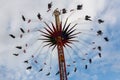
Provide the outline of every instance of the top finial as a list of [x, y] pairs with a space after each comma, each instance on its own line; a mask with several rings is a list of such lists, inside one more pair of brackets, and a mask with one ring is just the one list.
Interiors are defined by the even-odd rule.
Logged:
[[59, 8], [55, 9], [53, 13], [55, 16], [59, 16], [60, 15], [60, 11], [57, 9]]

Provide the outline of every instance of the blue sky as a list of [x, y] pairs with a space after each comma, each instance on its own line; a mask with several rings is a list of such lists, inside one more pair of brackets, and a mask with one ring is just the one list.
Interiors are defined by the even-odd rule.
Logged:
[[[59, 80], [59, 76], [55, 76], [54, 74], [56, 73], [58, 69], [57, 56], [57, 51], [56, 50], [52, 51], [48, 48], [41, 48], [43, 45], [41, 41], [36, 41], [40, 35], [40, 33], [36, 32], [36, 29], [43, 29], [44, 24], [43, 24], [37, 19], [36, 15], [40, 12], [46, 22], [54, 21], [54, 17], [52, 15], [52, 11], [46, 13], [47, 9], [47, 5], [49, 2], [53, 2], [53, 6], [52, 10], [59, 8], [59, 9], [66, 8], [69, 10], [73, 8], [76, 8], [76, 5], [81, 4], [83, 4], [83, 9], [73, 14], [68, 22], [72, 22], [78, 19], [79, 19], [77, 29], [79, 32], [79, 29], [86, 29], [95, 28], [95, 30], [100, 29], [104, 32], [103, 36], [99, 37], [99, 38], [91, 36], [80, 35], [78, 39], [84, 39], [87, 41], [91, 40], [91, 38], [97, 42], [96, 46], [97, 45], [101, 45], [102, 47], [102, 58], [100, 58], [93, 52], [87, 48], [88, 49], [87, 53], [94, 53], [86, 57], [87, 58], [93, 57], [93, 63], [89, 65], [87, 70], [84, 69], [84, 65], [89, 63], [86, 61], [82, 61], [74, 54], [78, 54], [81, 57], [85, 57], [81, 54], [85, 52], [81, 44], [77, 44], [78, 50], [73, 44], [73, 49], [72, 51], [69, 47], [65, 50], [66, 60], [68, 64], [71, 64], [72, 59], [76, 60], [77, 63], [69, 68], [67, 68], [67, 71], [70, 71], [70, 75], [68, 76], [68, 80], [119, 80], [120, 78], [120, 37], [119, 39], [120, 31], [120, 15], [119, 17], [120, 11], [120, 1], [118, 0], [65, 0], [44, 0], [46, 1], [40, 0], [0, 0], [0, 80]], [[17, 45], [24, 45], [26, 42], [30, 45], [27, 49], [27, 53], [25, 54], [20, 50], [18, 50], [14, 47]], [[19, 36], [21, 33], [19, 29], [20, 27], [24, 28], [26, 31], [29, 27], [31, 31], [29, 34], [25, 33], [24, 37], [20, 40]], [[90, 23], [81, 24], [82, 22], [85, 23], [83, 19], [85, 15], [89, 15], [91, 16], [93, 21]], [[36, 64], [32, 62], [31, 56], [34, 52], [37, 56], [37, 54], [42, 53], [39, 57], [35, 57], [39, 63], [40, 64]], [[21, 14], [25, 16], [27, 20], [31, 18], [31, 23], [29, 24], [25, 22], [22, 21], [21, 16]], [[98, 24], [96, 20], [100, 18], [106, 21], [102, 24]], [[103, 37], [106, 37], [104, 36], [108, 36], [110, 41], [108, 42], [104, 42]], [[12, 39], [9, 35], [10, 33], [15, 35], [18, 39]], [[24, 64], [23, 61], [27, 59], [30, 59], [30, 64]], [[26, 70], [26, 67], [30, 65], [34, 66], [33, 67], [32, 70]], [[67, 14], [62, 16], [63, 21], [65, 20], [68, 15], [70, 15], [69, 13]], [[13, 56], [13, 53], [18, 53], [21, 55], [17, 57]], [[78, 70], [75, 74], [73, 70], [75, 66], [76, 66]], [[44, 69], [41, 73], [37, 71], [42, 67], [44, 67]], [[45, 76], [49, 71], [52, 73], [49, 77]], [[44, 66], [43, 64], [44, 62], [48, 63], [48, 66]], [[51, 65], [52, 69], [50, 71], [50, 67]], [[91, 48], [93, 47], [89, 46], [87, 47]], [[51, 54], [52, 56], [52, 61], [51, 58]], [[50, 55], [46, 54], [49, 53]], [[82, 49], [82, 51], [79, 50]], [[72, 56], [72, 58], [69, 57]]]

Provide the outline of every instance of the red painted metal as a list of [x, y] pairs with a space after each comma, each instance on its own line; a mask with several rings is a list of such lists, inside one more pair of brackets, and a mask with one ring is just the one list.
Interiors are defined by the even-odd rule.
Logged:
[[65, 61], [64, 52], [63, 45], [61, 40], [62, 40], [60, 36], [59, 36], [57, 40], [58, 42], [57, 48], [58, 50], [58, 56], [59, 66], [60, 76], [60, 80], [67, 80], [66, 67]]
[[60, 14], [61, 13], [57, 10], [54, 11], [54, 12], [56, 24], [57, 33], [59, 34], [54, 34], [58, 36], [56, 38], [57, 42], [58, 56], [59, 67], [60, 75], [60, 80], [67, 80], [66, 67], [64, 53], [64, 49], [63, 48], [64, 44], [62, 40], [62, 38], [60, 34], [61, 34], [62, 26], [60, 22], [59, 16]]

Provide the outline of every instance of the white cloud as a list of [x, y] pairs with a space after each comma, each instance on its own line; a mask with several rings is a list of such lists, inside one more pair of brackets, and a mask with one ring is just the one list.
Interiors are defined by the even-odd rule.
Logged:
[[[23, 61], [28, 57], [30, 57], [29, 53], [30, 54], [34, 53], [34, 49], [35, 51], [39, 46], [38, 44], [42, 42], [38, 42], [33, 45], [31, 43], [31, 46], [34, 46], [28, 49], [29, 54], [26, 54], [26, 56], [21, 56], [18, 58], [17, 56], [17, 58], [12, 55], [16, 50], [14, 50], [15, 45], [27, 42], [30, 43], [30, 42], [34, 42], [33, 40], [34, 35], [38, 35], [36, 33], [32, 33], [29, 37], [28, 39], [25, 39], [29, 36], [25, 36], [25, 38], [21, 40], [14, 40], [12, 39], [8, 36], [10, 32], [11, 33], [16, 34], [18, 37], [20, 33], [19, 31], [19, 27], [23, 26], [26, 30], [26, 27], [30, 27], [30, 28], [34, 29], [34, 25], [35, 27], [42, 25], [38, 23], [34, 23], [28, 24], [28, 25], [21, 20], [21, 16], [23, 13], [27, 19], [32, 18], [33, 22], [35, 19], [35, 22], [37, 18], [36, 16], [39, 11], [45, 19], [53, 20], [51, 19], [54, 19], [50, 17], [53, 15], [48, 15], [50, 14], [46, 12], [47, 10], [47, 3], [52, 1], [48, 0], [45, 1], [39, 0], [34, 1], [30, 0], [9, 0], [11, 1], [4, 0], [0, 0], [0, 12], [1, 10], [0, 17], [0, 50], [0, 65], [7, 66], [8, 69], [14, 70], [13, 72], [8, 70], [8, 71], [3, 72], [7, 75], [6, 80], [9, 78], [9, 80], [11, 79], [12, 80], [16, 79], [17, 80], [21, 79], [22, 80], [26, 80], [29, 76], [29, 80], [33, 80], [35, 78], [38, 80], [38, 76], [41, 76], [39, 75], [34, 76], [36, 77], [31, 76], [35, 74], [36, 73], [31, 73], [24, 71], [26, 66], [26, 65], [23, 64]], [[90, 15], [96, 22], [96, 16], [97, 18], [101, 18], [102, 17], [105, 21], [105, 26], [104, 24], [102, 28], [105, 29], [104, 27], [109, 24], [110, 25], [115, 25], [118, 20], [119, 11], [117, 9], [111, 10], [111, 7], [106, 10], [106, 8], [108, 5], [108, 1], [102, 0], [75, 0], [77, 1], [70, 0], [66, 1], [64, 0], [56, 1], [58, 0], [53, 0], [53, 5], [55, 10], [56, 7], [62, 8], [66, 7], [69, 9], [73, 7], [76, 8], [76, 4], [83, 4], [83, 10], [78, 12], [80, 12], [80, 14], [77, 13], [71, 17], [69, 21], [73, 21], [77, 19], [75, 18], [79, 18], [78, 16], [83, 19], [85, 15]], [[109, 52], [110, 54], [106, 54], [108, 53], [107, 49], [105, 54], [103, 54], [103, 59], [107, 59], [108, 60], [104, 62], [97, 66], [98, 65], [95, 65], [96, 69], [101, 66], [104, 67], [106, 66], [104, 66], [108, 61], [108, 64], [111, 63], [109, 64], [113, 63], [114, 59], [119, 57], [114, 56], [108, 57], [110, 55], [115, 53], [113, 53]], [[86, 78], [82, 80], [89, 80], [87, 79], [91, 76], [88, 74], [83, 73], [79, 75], [75, 75], [77, 76], [77, 78], [81, 77], [85, 78], [84, 77]], [[116, 71], [120, 69], [118, 64], [116, 62], [111, 68]], [[54, 53], [57, 51], [52, 52], [55, 54], [53, 58], [54, 63], [54, 62], [57, 63], [57, 59], [56, 56], [58, 56]], [[98, 80], [97, 74], [91, 77], [94, 80]], [[43, 78], [45, 80], [52, 80], [49, 78], [47, 78], [43, 76], [40, 78]], [[11, 75], [9, 74], [14, 73], [15, 73], [14, 77]], [[56, 69], [56, 65], [57, 64], [53, 64], [55, 69]], [[3, 77], [3, 73], [0, 72], [0, 76], [2, 75]], [[115, 5], [113, 4], [112, 4], [113, 0], [111, 3], [111, 5]], [[113, 61], [111, 61], [111, 58], [113, 58]], [[96, 3], [100, 3], [98, 4], [96, 6]], [[44, 51], [47, 49], [45, 48], [43, 51]], [[16, 71], [21, 71], [21, 73], [19, 72]], [[94, 59], [97, 60], [98, 58]], [[93, 26], [93, 24], [90, 25]], [[32, 40], [29, 39], [32, 38]], [[94, 68], [93, 66], [92, 70]], [[102, 69], [106, 70], [103, 68], [102, 68]], [[111, 20], [112, 18], [112, 22]], [[106, 45], [105, 47], [107, 47]], [[20, 53], [22, 53], [21, 51]], [[74, 56], [73, 54], [72, 56]], [[117, 0], [116, 1], [117, 3]], [[107, 11], [104, 11], [105, 10]], [[39, 38], [39, 35], [38, 36]], [[93, 65], [94, 67], [94, 64]]]

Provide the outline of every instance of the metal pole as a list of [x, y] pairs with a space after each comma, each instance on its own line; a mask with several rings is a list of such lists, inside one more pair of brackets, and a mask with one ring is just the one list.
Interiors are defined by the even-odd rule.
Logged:
[[60, 14], [61, 13], [57, 10], [55, 10], [54, 13], [56, 25], [56, 29], [59, 30], [57, 31], [61, 33], [57, 36], [56, 41], [57, 39], [57, 43], [58, 55], [59, 68], [60, 74], [60, 80], [67, 80], [66, 67], [65, 61], [64, 52], [62, 40], [62, 38], [60, 34], [62, 33], [60, 32], [62, 28], [63, 27], [59, 25], [61, 25], [59, 16]]

